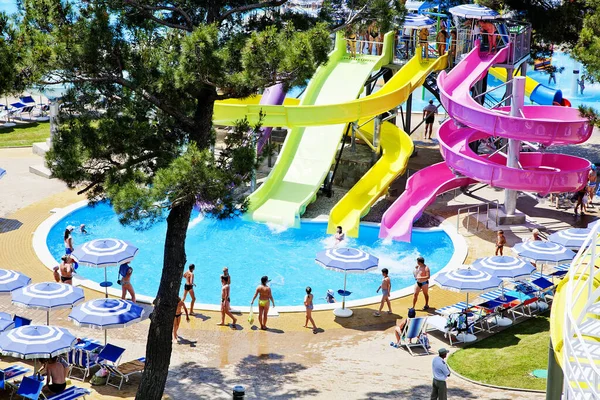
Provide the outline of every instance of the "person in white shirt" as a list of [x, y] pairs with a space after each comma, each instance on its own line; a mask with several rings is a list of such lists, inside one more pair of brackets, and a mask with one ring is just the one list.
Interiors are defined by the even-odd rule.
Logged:
[[432, 400], [447, 400], [447, 389], [446, 380], [450, 375], [450, 371], [445, 361], [448, 353], [448, 349], [442, 348], [438, 352], [439, 356], [438, 356], [433, 359], [432, 366], [433, 377], [432, 392], [430, 398]]

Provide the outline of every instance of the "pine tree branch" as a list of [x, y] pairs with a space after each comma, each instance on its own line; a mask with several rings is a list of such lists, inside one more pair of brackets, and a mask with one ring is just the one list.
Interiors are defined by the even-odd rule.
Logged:
[[222, 21], [233, 14], [237, 13], [244, 12], [256, 9], [271, 7], [277, 7], [285, 4], [288, 0], [273, 0], [252, 4], [246, 5], [234, 8], [229, 10], [217, 18], [218, 21]]
[[[125, 0], [125, 3], [134, 7], [140, 11], [144, 15], [153, 21], [162, 25], [172, 28], [192, 32], [194, 27], [193, 22], [188, 14], [184, 10], [179, 7], [173, 6], [153, 6], [145, 5], [141, 4], [136, 1], [132, 0]], [[169, 22], [164, 20], [157, 17], [152, 13], [155, 11], [168, 11], [175, 12], [182, 16], [186, 20], [186, 25], [182, 25]]]

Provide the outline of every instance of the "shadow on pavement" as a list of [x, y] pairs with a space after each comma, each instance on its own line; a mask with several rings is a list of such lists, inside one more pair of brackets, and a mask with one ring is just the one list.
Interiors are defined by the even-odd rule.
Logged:
[[23, 224], [19, 221], [14, 219], [10, 219], [0, 218], [0, 233], [4, 233], [14, 231], [19, 229]]
[[[369, 392], [364, 399], [374, 400], [385, 399], [429, 399], [431, 394], [431, 385], [418, 385], [411, 388], [396, 390], [389, 392]], [[462, 389], [454, 389], [450, 387], [448, 389], [448, 399], [475, 399], [479, 397], [472, 394], [470, 391]]]

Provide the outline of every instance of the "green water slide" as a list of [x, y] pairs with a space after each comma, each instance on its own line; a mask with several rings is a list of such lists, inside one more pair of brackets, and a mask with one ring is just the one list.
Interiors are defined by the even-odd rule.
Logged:
[[[300, 226], [300, 217], [308, 204], [315, 200], [317, 192], [329, 171], [346, 128], [346, 122], [323, 126], [295, 127], [289, 132], [273, 169], [261, 187], [250, 195], [248, 215], [252, 220], [259, 222], [268, 222], [288, 226]], [[309, 83], [300, 105], [305, 106], [333, 104], [340, 104], [356, 99], [362, 92], [365, 82], [373, 72], [391, 61], [393, 46], [393, 33], [385, 34], [383, 52], [381, 56], [359, 55], [353, 60], [346, 51], [346, 41], [338, 32], [335, 48], [329, 56], [328, 62], [319, 68]], [[310, 106], [304, 111], [310, 114]]]

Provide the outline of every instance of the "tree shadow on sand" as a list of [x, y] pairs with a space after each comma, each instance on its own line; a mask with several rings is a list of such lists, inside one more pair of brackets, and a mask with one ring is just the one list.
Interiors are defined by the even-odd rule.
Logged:
[[308, 389], [304, 390], [296, 388], [285, 388], [289, 385], [292, 386], [300, 381], [298, 373], [307, 369], [308, 367], [299, 363], [291, 362], [285, 362], [283, 355], [272, 353], [257, 355], [249, 355], [242, 359], [235, 367], [235, 375], [246, 382], [247, 394], [252, 394], [257, 398], [265, 398], [277, 400], [290, 399], [315, 396], [320, 392], [316, 389]]
[[236, 385], [226, 382], [222, 372], [218, 369], [205, 367], [198, 363], [194, 362], [188, 362], [170, 369], [165, 392], [171, 399], [230, 399], [232, 395], [232, 387]]
[[[431, 394], [431, 385], [416, 385], [411, 388], [395, 390], [388, 392], [369, 392], [364, 399], [374, 400], [393, 399], [429, 399]], [[467, 390], [448, 387], [448, 399], [475, 399], [480, 398]]]

